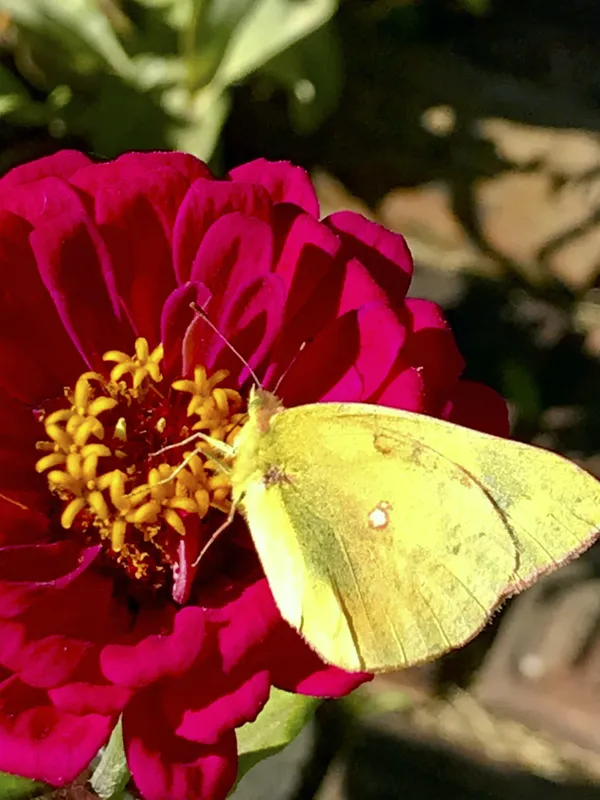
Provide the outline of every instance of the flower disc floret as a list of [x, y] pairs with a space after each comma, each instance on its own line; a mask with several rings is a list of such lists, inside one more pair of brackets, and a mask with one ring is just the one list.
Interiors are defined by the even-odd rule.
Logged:
[[[108, 376], [89, 371], [79, 377], [73, 390], [65, 390], [65, 400], [70, 407], [39, 414], [49, 440], [36, 442], [37, 449], [48, 452], [35, 464], [38, 472], [45, 473], [50, 491], [61, 502], [60, 522], [65, 531], [72, 531], [90, 545], [102, 540], [108, 557], [137, 580], [144, 579], [158, 587], [176, 559], [178, 538], [186, 535], [185, 517], [192, 514], [203, 520], [212, 508], [228, 514], [231, 487], [226, 473], [198, 451], [183, 450], [175, 446], [197, 429], [218, 440], [232, 439], [241, 418], [242, 399], [238, 392], [218, 385], [228, 377], [225, 369], [209, 377], [204, 367], [196, 367], [193, 380], [179, 379], [167, 387], [159, 366], [164, 353], [162, 344], [150, 351], [146, 339], [137, 338], [134, 356], [113, 349], [105, 353], [102, 360], [115, 363]], [[181, 400], [184, 392], [192, 396], [185, 408]], [[166, 458], [177, 459], [168, 464]]]

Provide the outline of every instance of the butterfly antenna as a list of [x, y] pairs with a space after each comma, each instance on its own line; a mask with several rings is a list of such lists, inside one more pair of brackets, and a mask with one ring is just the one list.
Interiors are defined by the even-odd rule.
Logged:
[[277, 395], [280, 386], [285, 378], [293, 367], [302, 351], [304, 350], [308, 343], [308, 341], [303, 341], [292, 359], [279, 378], [273, 390], [273, 394]]
[[258, 388], [263, 389], [262, 384], [254, 371], [248, 362], [228, 339], [224, 335], [210, 319], [205, 311], [194, 301], [189, 304], [190, 306], [195, 313], [202, 318], [246, 368]]

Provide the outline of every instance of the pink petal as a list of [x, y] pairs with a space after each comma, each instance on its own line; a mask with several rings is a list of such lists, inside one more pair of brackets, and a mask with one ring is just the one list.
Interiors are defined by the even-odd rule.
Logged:
[[295, 206], [281, 205], [273, 208], [273, 229], [277, 237], [276, 244], [275, 272], [283, 278], [288, 292], [288, 301], [286, 311], [286, 319], [291, 319], [310, 301], [317, 287], [332, 267], [334, 258], [340, 249], [340, 242], [332, 231], [309, 214], [299, 211]]
[[411, 366], [403, 365], [390, 381], [383, 386], [381, 391], [375, 394], [371, 401], [381, 405], [421, 413], [426, 413], [428, 408], [426, 388], [421, 370]]
[[178, 676], [185, 672], [195, 661], [203, 646], [205, 635], [205, 621], [203, 609], [189, 606], [177, 612], [173, 618], [172, 629], [147, 636], [134, 645], [107, 645], [103, 650], [101, 656], [102, 670], [106, 678], [117, 685], [138, 688], [149, 684], [166, 676]]
[[47, 176], [54, 176], [67, 179], [79, 169], [83, 168], [92, 163], [90, 159], [82, 153], [74, 150], [63, 150], [52, 155], [38, 159], [13, 169], [0, 179], [0, 191], [36, 181]]
[[190, 281], [199, 281], [208, 287], [214, 297], [226, 298], [227, 294], [259, 276], [270, 274], [271, 268], [273, 245], [271, 227], [262, 220], [246, 216], [237, 211], [222, 215], [208, 230], [197, 251], [190, 276]]
[[0, 685], [0, 770], [60, 786], [73, 780], [88, 764], [108, 738], [117, 717], [97, 714], [78, 716], [62, 713], [52, 706], [45, 692], [27, 686], [13, 676]]
[[211, 294], [207, 287], [202, 284], [188, 282], [179, 287], [170, 294], [164, 305], [161, 316], [161, 338], [164, 348], [164, 359], [162, 365], [162, 371], [165, 376], [174, 378], [183, 375], [182, 349], [187, 330], [195, 320], [197, 316], [190, 306], [193, 301], [201, 308], [207, 307]]
[[41, 600], [47, 602], [53, 591], [65, 589], [87, 570], [99, 553], [100, 547], [81, 548], [79, 544], [71, 540], [66, 540], [58, 543], [2, 547], [0, 551], [0, 617], [11, 618], [23, 613], [34, 603]]
[[355, 257], [364, 264], [376, 281], [385, 291], [393, 308], [402, 305], [411, 280], [413, 269], [412, 257], [405, 240], [400, 234], [393, 233], [377, 223], [368, 220], [358, 213], [347, 211], [342, 211], [329, 216], [325, 221], [340, 237], [348, 258]]
[[[382, 288], [374, 281], [370, 272], [356, 259], [350, 259], [345, 266], [344, 282], [341, 288], [337, 311], [339, 316], [350, 311], [354, 311], [370, 303], [377, 303], [389, 305], [389, 300]], [[398, 312], [394, 308], [395, 313], [399, 316]]]
[[109, 347], [131, 353], [133, 349], [134, 335], [122, 312], [114, 285], [114, 277], [108, 253], [96, 230], [87, 217], [67, 214], [53, 220], [52, 224], [36, 228], [32, 233], [30, 239], [44, 283], [52, 297], [67, 331], [86, 362], [93, 369], [104, 369], [102, 355]]
[[[37, 501], [37, 497], [28, 498], [20, 492], [10, 492], [13, 496], [12, 500], [8, 495], [0, 495], [0, 547], [21, 544], [28, 545], [45, 540], [48, 534], [49, 522], [46, 514], [27, 507], [23, 508], [22, 503], [29, 501], [33, 506]], [[18, 501], [15, 495], [20, 496]]]
[[182, 606], [188, 601], [199, 566], [196, 562], [200, 553], [205, 540], [203, 535], [205, 526], [198, 515], [187, 514], [184, 519], [185, 535], [181, 537], [177, 549], [177, 558], [172, 567], [173, 584], [172, 597], [175, 603]]
[[279, 688], [287, 691], [319, 697], [340, 697], [349, 693], [366, 681], [370, 681], [373, 676], [368, 673], [350, 673], [323, 662], [288, 624], [282, 621], [265, 647], [265, 658], [270, 670], [272, 683]]
[[8, 396], [0, 388], [0, 518], [4, 524], [0, 526], [0, 539], [7, 545], [9, 536], [8, 527], [13, 524], [22, 532], [24, 538], [16, 540], [15, 544], [24, 544], [32, 539], [32, 533], [27, 533], [26, 526], [29, 521], [38, 532], [47, 528], [48, 523], [38, 512], [45, 516], [49, 509], [50, 499], [45, 479], [35, 472], [35, 463], [39, 455], [34, 446], [40, 435], [40, 428], [30, 409], [18, 401]]
[[463, 426], [502, 437], [510, 437], [510, 426], [507, 402], [494, 390], [482, 384], [462, 379], [457, 385], [444, 411], [444, 417], [450, 421]]
[[51, 224], [65, 215], [74, 217], [87, 215], [87, 207], [83, 199], [73, 187], [63, 180], [56, 177], [50, 176], [29, 184], [12, 188], [8, 192], [0, 193], [0, 208], [18, 215], [29, 222], [34, 228], [40, 225]]
[[230, 731], [216, 744], [207, 746], [190, 742], [172, 733], [167, 720], [160, 717], [160, 704], [157, 700], [155, 691], [148, 690], [137, 693], [125, 710], [123, 717], [123, 731], [128, 764], [138, 789], [146, 800], [224, 800], [234, 783], [237, 772], [237, 744], [234, 732]]
[[227, 301], [213, 310], [213, 303], [209, 302], [206, 310], [210, 319], [220, 332], [220, 336], [215, 333], [200, 316], [193, 321], [186, 335], [184, 346], [184, 356], [183, 373], [190, 374], [196, 364], [204, 364], [212, 371], [221, 368], [228, 369], [233, 384], [241, 387], [249, 376], [249, 369], [226, 342], [235, 348], [244, 361], [255, 370], [268, 353], [280, 330], [285, 294], [280, 278], [274, 274], [254, 280], [227, 296]]
[[[29, 245], [30, 224], [9, 212], [0, 212], [0, 268], [2, 275], [2, 285], [0, 291], [0, 383], [10, 394], [26, 403], [35, 404], [48, 397], [61, 394], [64, 386], [71, 383], [84, 368], [84, 364], [65, 330], [55, 307], [40, 277], [37, 266]], [[41, 328], [45, 335], [38, 335]]]
[[205, 163], [192, 155], [184, 152], [156, 151], [154, 152], [134, 152], [126, 153], [118, 157], [116, 161], [120, 168], [124, 166], [128, 167], [132, 166], [145, 171], [159, 169], [163, 167], [179, 171], [190, 183], [200, 178], [213, 179], [212, 173]]
[[25, 642], [25, 626], [13, 622], [0, 620], [0, 664], [17, 673], [22, 680], [31, 686], [39, 688], [51, 688], [69, 680], [83, 659], [90, 645], [83, 641], [59, 635], [48, 636], [29, 643]]
[[106, 717], [121, 712], [132, 696], [132, 690], [125, 687], [106, 684], [94, 684], [82, 682], [74, 682], [54, 688], [49, 690], [48, 695], [55, 708], [61, 712], [73, 713], [78, 716], [84, 716], [91, 713], [96, 713]]
[[[453, 390], [464, 367], [464, 361], [458, 349], [453, 335], [440, 307], [435, 303], [425, 300], [410, 298], [406, 302], [406, 309], [412, 317], [412, 332], [403, 350], [403, 358], [415, 367], [422, 370], [425, 384], [430, 392], [437, 393], [440, 398], [444, 398]], [[434, 409], [439, 412], [440, 408]]]
[[[115, 276], [116, 287], [137, 336], [143, 336], [154, 346], [158, 343], [160, 314], [166, 298], [175, 287], [175, 275], [173, 270], [171, 246], [172, 230], [179, 207], [188, 188], [188, 182], [180, 172], [172, 168], [156, 167], [150, 171], [143, 171], [140, 165], [118, 161], [94, 166], [78, 173], [76, 179], [77, 185], [89, 192], [93, 188], [94, 216], [110, 254]], [[144, 235], [132, 235], [136, 230]]]
[[200, 318], [194, 320], [185, 338], [183, 374], [190, 374], [196, 365], [202, 364], [213, 370], [218, 366], [232, 369], [234, 376], [248, 371], [227, 345], [225, 339], [240, 350], [241, 355], [255, 367], [270, 347], [279, 329], [284, 298], [281, 280], [271, 274], [272, 248], [271, 229], [262, 220], [245, 217], [236, 211], [219, 218], [209, 230], [200, 245], [191, 276], [210, 289], [212, 297], [205, 307], [206, 312], [219, 334]]
[[[288, 298], [284, 326], [272, 360], [277, 369], [272, 366], [271, 375], [283, 372], [298, 354], [299, 350], [303, 344], [312, 340], [336, 318], [372, 302], [387, 303], [387, 297], [364, 267], [355, 258], [347, 262], [323, 258], [321, 262], [322, 275], [309, 271], [305, 278], [304, 273], [298, 273], [297, 281], [300, 285], [303, 297], [315, 278], [321, 278], [314, 286], [311, 296], [296, 311], [289, 305], [293, 298]], [[313, 267], [318, 270], [319, 259], [316, 255]]]
[[[0, 663], [16, 673], [27, 684], [41, 688], [50, 688], [65, 683], [79, 680], [82, 675], [99, 677], [98, 668], [99, 644], [123, 633], [128, 623], [128, 615], [116, 606], [112, 582], [104, 576], [88, 570], [61, 587], [38, 592], [37, 603], [31, 604], [12, 620], [0, 620]], [[87, 605], [86, 614], [81, 614], [81, 608]], [[94, 597], [94, 603], [89, 606], [89, 597]], [[2, 610], [6, 617], [4, 602]]]
[[265, 191], [260, 187], [240, 183], [236, 184], [224, 182], [199, 179], [193, 184], [180, 207], [173, 234], [173, 252], [175, 271], [180, 283], [188, 279], [199, 246], [206, 233], [218, 218], [234, 211], [240, 211], [245, 215], [268, 221], [270, 217], [270, 201]]
[[381, 386], [392, 369], [407, 333], [395, 314], [386, 306], [380, 303], [371, 303], [359, 310], [344, 315], [322, 331], [312, 343], [301, 352], [279, 389], [279, 393], [285, 405], [300, 405], [319, 399], [325, 401], [367, 401]]
[[[240, 665], [249, 654], [260, 648], [268, 635], [281, 618], [265, 577], [245, 587], [231, 587], [238, 593], [226, 595], [224, 604], [205, 608], [208, 623], [217, 623], [218, 649], [222, 660], [222, 670], [227, 673]], [[210, 597], [201, 597], [206, 606], [211, 599], [214, 604], [218, 597], [218, 593], [213, 591]]]
[[[190, 707], [184, 710], [182, 720], [175, 733], [188, 740], [210, 745], [219, 741], [227, 732], [248, 722], [254, 721], [264, 706], [269, 696], [271, 683], [268, 670], [262, 670], [247, 677], [242, 674], [236, 681], [235, 676], [228, 676], [224, 679], [222, 673], [208, 674], [203, 678], [207, 685], [205, 693], [206, 706], [197, 710], [197, 701], [192, 700]], [[202, 671], [199, 671], [198, 680], [203, 681]]]
[[305, 170], [286, 161], [271, 162], [261, 158], [237, 167], [230, 171], [229, 176], [232, 181], [259, 185], [265, 188], [274, 203], [291, 203], [303, 209], [314, 217], [319, 217], [319, 203], [309, 175]]

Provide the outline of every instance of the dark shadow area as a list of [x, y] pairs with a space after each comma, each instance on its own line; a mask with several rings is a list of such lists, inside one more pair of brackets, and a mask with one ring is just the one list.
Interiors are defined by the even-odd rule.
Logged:
[[533, 775], [525, 771], [484, 764], [453, 751], [449, 748], [436, 747], [420, 741], [368, 729], [362, 729], [347, 756], [344, 780], [344, 800], [425, 800], [481, 800], [486, 797], [492, 800], [597, 800], [600, 796], [600, 789], [588, 783], [556, 783]]

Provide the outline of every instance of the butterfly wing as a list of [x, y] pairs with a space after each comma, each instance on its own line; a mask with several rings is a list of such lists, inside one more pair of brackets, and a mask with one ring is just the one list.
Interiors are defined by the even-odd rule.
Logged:
[[[243, 510], [280, 612], [325, 660], [349, 670], [390, 670], [425, 661], [464, 643], [481, 629], [502, 598], [592, 539], [600, 522], [600, 484], [580, 469], [551, 453], [475, 432], [424, 416], [362, 404], [319, 404], [286, 410], [273, 417], [269, 431], [261, 435], [256, 455], [256, 469], [243, 488]], [[574, 503], [572, 494], [582, 499], [583, 507]]]

